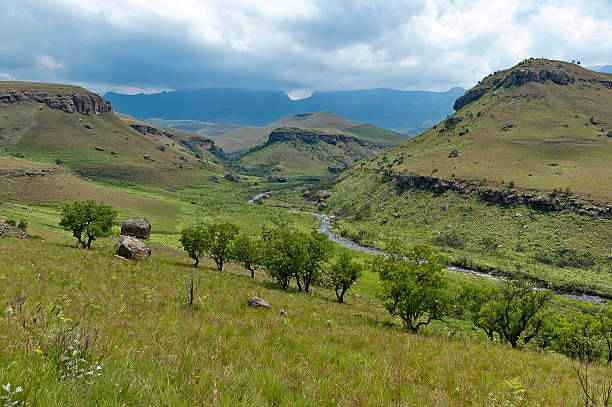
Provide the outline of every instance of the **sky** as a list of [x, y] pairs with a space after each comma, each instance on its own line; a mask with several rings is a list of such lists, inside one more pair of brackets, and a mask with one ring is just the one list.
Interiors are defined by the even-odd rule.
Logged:
[[78, 84], [96, 92], [149, 93], [168, 90], [226, 86], [253, 89], [283, 90], [294, 98], [305, 97], [313, 91], [377, 88], [444, 90], [457, 86], [469, 88], [492, 71], [509, 68], [528, 56], [581, 61], [583, 66], [612, 65], [612, 0], [473, 0], [359, 0], [96, 0], [0, 0], [0, 80], [26, 80]]

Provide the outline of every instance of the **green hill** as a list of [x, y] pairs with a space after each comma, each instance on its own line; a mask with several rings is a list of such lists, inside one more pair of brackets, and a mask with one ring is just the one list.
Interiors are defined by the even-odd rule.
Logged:
[[265, 143], [269, 134], [276, 128], [287, 127], [306, 129], [319, 129], [327, 131], [344, 133], [372, 141], [384, 144], [397, 145], [408, 139], [408, 136], [368, 124], [355, 122], [337, 116], [330, 112], [313, 112], [315, 113], [290, 114], [264, 127], [249, 127], [236, 129], [212, 138], [225, 152], [232, 153], [243, 151]]
[[[577, 65], [559, 61], [529, 59], [512, 68], [498, 72], [485, 78], [455, 102], [456, 113], [447, 120], [442, 122], [388, 154], [391, 161], [403, 154], [405, 158], [389, 165], [377, 159], [368, 164], [370, 168], [384, 167], [397, 174], [407, 173], [429, 175], [448, 180], [471, 180], [495, 188], [511, 184], [518, 190], [535, 190], [548, 193], [556, 189], [569, 189], [577, 196], [612, 203], [612, 129], [612, 75], [587, 70]], [[455, 149], [458, 155], [453, 158], [448, 157]]]
[[370, 141], [378, 138], [373, 133], [368, 133], [369, 140], [345, 131], [318, 129], [310, 129], [281, 127], [274, 130], [269, 134], [267, 142], [246, 152], [237, 158], [233, 167], [242, 172], [264, 176], [271, 176], [278, 179], [283, 179], [287, 178], [309, 180], [327, 178], [334, 174], [340, 173], [358, 161], [389, 149], [393, 145]]
[[[6, 153], [29, 160], [64, 165], [80, 175], [115, 183], [156, 185], [166, 188], [177, 188], [197, 176], [197, 170], [203, 166], [214, 166], [215, 157], [208, 153], [201, 153], [198, 159], [187, 146], [179, 141], [191, 137], [182, 133], [171, 139], [171, 135], [155, 129], [137, 131], [114, 114], [108, 102], [82, 88], [71, 86], [18, 82], [0, 82], [0, 148]], [[209, 150], [215, 144], [208, 140]]]
[[[386, 240], [393, 236], [413, 244], [424, 243], [438, 246], [458, 265], [551, 283], [562, 289], [599, 293], [609, 297], [612, 292], [612, 107], [612, 75], [588, 71], [576, 65], [557, 61], [529, 59], [512, 68], [488, 76], [456, 102], [457, 113], [398, 147], [358, 164], [341, 175], [326, 203], [328, 212], [337, 215], [335, 225], [344, 235], [368, 245], [383, 247]], [[283, 199], [312, 208], [313, 203], [284, 195]]]

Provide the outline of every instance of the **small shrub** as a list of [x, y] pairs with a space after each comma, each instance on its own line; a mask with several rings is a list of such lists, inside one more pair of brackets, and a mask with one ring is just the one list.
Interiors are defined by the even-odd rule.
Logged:
[[56, 157], [55, 162], [57, 165], [61, 165], [63, 164], [63, 160], [59, 159], [61, 158], [57, 158]]
[[493, 250], [497, 249], [498, 245], [498, 244], [495, 238], [491, 236], [486, 236], [481, 239], [479, 243], [480, 245], [481, 246], [487, 250]]
[[445, 247], [460, 249], [466, 246], [465, 244], [459, 235], [456, 231], [449, 231], [441, 234], [434, 239], [434, 244], [438, 246]]
[[534, 255], [534, 259], [543, 264], [553, 265], [557, 267], [589, 268], [595, 265], [595, 259], [590, 253], [581, 253], [574, 249], [568, 248], [560, 248], [554, 251], [542, 251], [538, 252]]
[[515, 186], [515, 182], [514, 181], [510, 181], [509, 183], [509, 187], [512, 188], [516, 187]]
[[5, 223], [10, 226], [13, 227], [15, 227], [17, 223], [16, 222], [14, 219], [10, 218], [9, 218], [5, 220]]
[[25, 231], [27, 229], [28, 225], [27, 221], [23, 219], [21, 219], [17, 227], [22, 230]]

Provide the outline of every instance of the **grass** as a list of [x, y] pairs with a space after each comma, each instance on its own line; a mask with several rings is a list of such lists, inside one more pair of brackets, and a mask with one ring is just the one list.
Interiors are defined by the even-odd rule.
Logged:
[[[112, 240], [100, 241], [92, 252], [78, 249], [64, 237], [52, 233], [44, 242], [0, 239], [0, 289], [3, 309], [13, 306], [0, 321], [0, 382], [23, 387], [22, 398], [32, 405], [284, 405], [366, 406], [375, 405], [484, 405], [493, 399], [501, 400], [510, 390], [505, 381], [517, 377], [524, 389], [527, 405], [579, 405], [579, 388], [569, 360], [559, 356], [514, 350], [488, 343], [467, 343], [462, 337], [447, 337], [443, 326], [433, 327], [421, 335], [412, 335], [388, 325], [385, 311], [374, 301], [351, 294], [346, 305], [335, 303], [332, 293], [318, 288], [311, 296], [277, 289], [262, 275], [251, 281], [241, 269], [231, 266], [226, 273], [215, 272], [211, 261], [195, 271], [197, 306], [188, 308], [187, 283], [192, 269], [185, 255], [154, 243], [152, 259], [137, 264], [112, 257]], [[102, 365], [101, 374], [90, 383], [60, 379], [57, 364], [32, 322], [34, 317], [51, 321], [51, 326], [77, 323], [92, 335], [87, 360]], [[246, 308], [246, 299], [256, 295], [272, 302], [271, 311]], [[62, 318], [44, 317], [53, 306], [62, 311]], [[609, 377], [610, 369], [597, 368], [598, 374]], [[289, 315], [284, 319], [277, 314], [281, 307]]]
[[[598, 91], [582, 84], [585, 80], [611, 80], [612, 75], [588, 71], [576, 65], [554, 61], [537, 60], [511, 69], [554, 70], [557, 64], [576, 79], [574, 83], [564, 86], [554, 84], [549, 81], [543, 84], [531, 82], [519, 87], [492, 89], [478, 100], [461, 108], [454, 116], [464, 118], [458, 124], [448, 127], [442, 122], [388, 153], [390, 161], [404, 154], [407, 158], [389, 167], [394, 173], [415, 173], [449, 179], [479, 180], [492, 187], [506, 187], [511, 181], [519, 191], [533, 189], [544, 192], [569, 188], [578, 196], [607, 202], [612, 200], [612, 174], [607, 169], [612, 166], [612, 139], [606, 136], [612, 129], [612, 89], [602, 88]], [[374, 169], [385, 165], [379, 157], [371, 160], [369, 166]], [[503, 79], [510, 69], [488, 78]], [[458, 150], [459, 157], [449, 158], [451, 150]], [[502, 130], [506, 123], [514, 125], [508, 131]], [[590, 123], [590, 117], [596, 117], [597, 125]], [[459, 136], [459, 132], [468, 129], [468, 134]]]
[[[555, 213], [544, 213], [524, 207], [503, 207], [485, 204], [475, 197], [464, 197], [452, 191], [441, 194], [416, 190], [399, 191], [375, 172], [364, 169], [353, 168], [346, 172], [332, 188], [332, 196], [325, 201], [326, 208], [318, 208], [311, 202], [299, 197], [300, 188], [272, 193], [269, 205], [288, 205], [310, 210], [324, 211], [335, 215], [334, 226], [337, 231], [362, 244], [383, 249], [386, 241], [391, 237], [401, 238], [407, 245], [424, 244], [435, 246], [457, 264], [484, 270], [498, 270], [507, 275], [524, 277], [553, 284], [557, 289], [588, 292], [610, 297], [612, 290], [612, 264], [609, 258], [612, 246], [612, 220], [578, 215], [570, 211]], [[596, 263], [583, 268], [561, 267], [536, 260], [544, 254], [548, 257], [563, 248], [592, 257]]]

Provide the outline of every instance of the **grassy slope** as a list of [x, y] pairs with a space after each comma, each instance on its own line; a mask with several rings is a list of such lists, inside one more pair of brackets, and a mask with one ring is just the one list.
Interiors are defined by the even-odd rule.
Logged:
[[220, 136], [214, 137], [215, 142], [219, 145], [226, 151], [230, 153], [246, 150], [261, 144], [265, 143], [270, 132], [279, 127], [292, 127], [314, 129], [324, 129], [327, 131], [339, 131], [368, 140], [380, 143], [397, 145], [405, 141], [408, 137], [402, 134], [396, 133], [392, 131], [379, 128], [373, 125], [355, 122], [337, 116], [330, 112], [313, 112], [315, 113], [294, 114], [286, 116], [264, 127], [253, 127], [238, 129], [231, 131]]
[[[545, 191], [569, 187], [578, 195], [609, 201], [612, 188], [612, 139], [601, 134], [612, 130], [611, 89], [586, 86], [578, 81], [567, 86], [529, 83], [521, 87], [495, 90], [457, 112], [465, 118], [455, 127], [440, 133], [441, 124], [402, 145], [344, 173], [336, 185], [327, 210], [340, 216], [336, 224], [340, 230], [368, 244], [383, 247], [386, 239], [396, 235], [410, 243], [433, 243], [438, 234], [457, 233], [465, 246], [461, 249], [442, 248], [448, 255], [466, 265], [498, 269], [508, 274], [515, 274], [548, 281], [559, 287], [596, 292], [608, 296], [612, 296], [612, 221], [575, 215], [570, 212], [545, 214], [522, 207], [500, 208], [451, 192], [440, 195], [427, 192], [409, 191], [398, 193], [379, 171], [386, 168], [399, 173], [414, 173], [450, 179], [455, 178], [482, 180], [491, 187], [506, 188], [511, 180], [520, 189], [533, 188]], [[571, 248], [596, 255], [597, 265], [586, 269], [562, 268], [542, 264], [534, 260], [535, 254], [554, 251], [560, 248]], [[551, 61], [530, 61], [538, 69], [563, 69], [587, 79], [594, 75], [577, 66]], [[301, 191], [274, 196], [271, 205], [286, 201], [312, 208], [312, 204], [296, 197]], [[481, 242], [485, 237], [502, 246], [497, 249], [486, 249]], [[451, 159], [447, 156], [452, 149], [459, 149], [459, 157]], [[591, 116], [601, 123], [596, 126], [586, 124]], [[509, 132], [501, 129], [507, 122], [515, 125]], [[458, 131], [469, 127], [469, 133], [458, 137]], [[392, 162], [404, 153], [404, 163]], [[502, 78], [509, 70], [496, 74]]]
[[[441, 133], [443, 122], [389, 153], [391, 159], [403, 152], [411, 155], [404, 162], [393, 166], [392, 171], [430, 175], [436, 169], [435, 176], [448, 179], [486, 180], [491, 184], [507, 184], [512, 180], [517, 188], [550, 191], [556, 188], [570, 188], [576, 194], [606, 201], [612, 201], [612, 140], [605, 135], [612, 132], [612, 89], [577, 80], [565, 87], [548, 81], [544, 84], [531, 82], [519, 87], [492, 89], [480, 99], [460, 109], [454, 116], [463, 116], [463, 121]], [[563, 71], [582, 79], [612, 80], [612, 75], [588, 71], [576, 65], [555, 61], [533, 60], [517, 68], [538, 71], [542, 69]], [[503, 78], [511, 70], [507, 70], [485, 79], [485, 83], [496, 78]], [[458, 158], [449, 158], [450, 150], [458, 149]], [[502, 131], [506, 122], [515, 126], [508, 131]], [[459, 137], [458, 131], [469, 128], [469, 133]], [[593, 125], [588, 120], [593, 116], [599, 124]], [[376, 159], [369, 165], [377, 166]]]
[[[197, 160], [183, 147], [166, 138], [160, 140], [142, 135], [134, 130], [112, 113], [94, 116], [89, 116], [76, 113], [70, 114], [30, 101], [26, 101], [19, 104], [0, 104], [0, 146], [5, 152], [13, 154], [24, 154], [28, 160], [53, 164], [58, 158], [66, 166], [82, 174], [108, 182], [142, 184], [147, 184], [165, 188], [178, 188], [198, 178], [197, 170], [204, 167], [209, 168], [215, 167], [211, 162]], [[162, 152], [157, 147], [162, 144], [169, 144], [169, 148]], [[116, 152], [118, 157], [111, 156], [110, 151]], [[96, 151], [95, 147], [103, 148], [105, 151]], [[179, 160], [180, 156], [185, 156], [187, 161]], [[152, 160], [143, 159], [146, 153]], [[87, 130], [86, 124], [92, 127]]]
[[304, 179], [313, 178], [327, 178], [331, 176], [328, 167], [345, 168], [364, 158], [383, 150], [382, 148], [366, 148], [354, 142], [342, 143], [335, 145], [329, 144], [319, 140], [312, 144], [296, 140], [271, 143], [262, 148], [251, 151], [239, 157], [238, 165], [246, 171], [261, 175], [268, 174], [275, 176], [281, 176], [289, 178], [300, 178]]
[[[18, 311], [0, 320], [0, 367], [0, 382], [24, 387], [23, 397], [32, 405], [228, 405], [314, 405], [339, 406], [404, 405], [485, 405], [488, 399], [500, 400], [511, 391], [504, 381], [517, 377], [526, 391], [527, 405], [577, 405], [580, 391], [570, 361], [558, 356], [513, 350], [486, 343], [471, 343], [446, 337], [444, 327], [427, 329], [424, 335], [412, 335], [385, 325], [386, 313], [375, 302], [351, 295], [344, 306], [333, 301], [329, 292], [317, 290], [311, 296], [278, 290], [261, 277], [251, 281], [238, 267], [219, 274], [208, 261], [195, 272], [197, 302], [194, 309], [187, 308], [187, 279], [192, 270], [185, 255], [153, 244], [154, 256], [147, 262], [128, 262], [112, 257], [112, 241], [98, 242], [94, 251], [77, 250], [65, 237], [49, 234], [44, 242], [0, 239], [0, 296], [3, 308], [11, 306]], [[33, 316], [41, 322], [53, 305], [61, 308], [64, 317], [93, 333], [90, 352], [102, 365], [101, 375], [90, 385], [59, 380], [47, 354], [34, 352], [44, 344], [33, 334]], [[247, 309], [244, 301], [255, 294], [271, 302], [272, 311]], [[21, 309], [15, 305], [19, 294], [26, 299]], [[599, 374], [610, 377], [610, 369], [600, 368]], [[277, 314], [281, 307], [289, 314], [285, 319]], [[36, 314], [39, 303], [43, 314]]]

